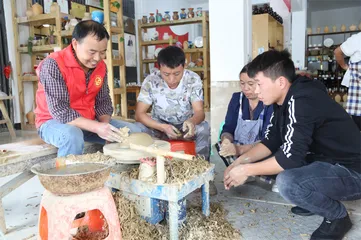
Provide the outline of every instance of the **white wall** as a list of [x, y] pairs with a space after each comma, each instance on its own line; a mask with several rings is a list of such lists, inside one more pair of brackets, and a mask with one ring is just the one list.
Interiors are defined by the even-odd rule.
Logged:
[[291, 40], [292, 48], [292, 60], [294, 61], [295, 67], [302, 69], [304, 68], [305, 58], [306, 25], [307, 19], [307, 1], [304, 1], [303, 4], [302, 8], [298, 11], [292, 11], [292, 31], [293, 29], [291, 36], [292, 36]]
[[248, 61], [251, 57], [251, 49], [249, 44], [253, 34], [249, 34], [251, 26], [251, 2], [250, 0], [243, 1], [227, 0], [220, 1], [218, 0], [209, 0], [210, 20], [210, 43], [211, 55], [210, 59], [211, 67], [211, 81], [238, 81], [238, 75], [240, 70]]
[[334, 9], [322, 11], [314, 11], [309, 13], [307, 23], [308, 27], [312, 27], [313, 32], [316, 32], [316, 27], [321, 27], [321, 31], [322, 33], [325, 26], [329, 26], [331, 32], [332, 30], [332, 26], [336, 25], [339, 32], [342, 24], [345, 24], [349, 31], [348, 27], [354, 23], [357, 27], [361, 21], [361, 2], [359, 7], [344, 8]]
[[[15, 57], [16, 49], [14, 43], [14, 31], [17, 31], [17, 29], [13, 29], [11, 5], [10, 1], [3, 1], [4, 7], [5, 18], [8, 49], [9, 59], [12, 65], [12, 88], [14, 99], [14, 122], [19, 124], [20, 120], [20, 113], [19, 100], [17, 78], [17, 70]], [[24, 87], [25, 97], [24, 105], [25, 103], [25, 114], [31, 110], [33, 106], [33, 90], [31, 82], [23, 85]], [[29, 31], [28, 27], [24, 26], [20, 26], [19, 40], [19, 44], [23, 44], [26, 42], [29, 35]], [[30, 57], [28, 55], [24, 54], [21, 61], [21, 65], [23, 66], [22, 72], [27, 72], [31, 71], [30, 61]], [[26, 4], [21, 4], [21, 1], [17, 1], [16, 9], [18, 16], [25, 16], [26, 8]]]

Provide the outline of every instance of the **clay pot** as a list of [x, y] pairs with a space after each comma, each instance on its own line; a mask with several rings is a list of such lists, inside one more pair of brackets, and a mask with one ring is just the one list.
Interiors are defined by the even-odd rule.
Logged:
[[193, 10], [195, 9], [193, 8], [188, 8], [188, 18], [193, 18], [195, 14]]
[[358, 29], [361, 30], [361, 21], [359, 25], [358, 24]]
[[142, 24], [146, 24], [148, 21], [148, 20], [147, 16], [143, 16], [142, 19]]
[[349, 27], [350, 31], [355, 31], [357, 28], [357, 26], [353, 24]]
[[186, 19], [187, 15], [185, 11], [185, 8], [181, 8], [180, 18], [182, 19]]
[[317, 29], [317, 33], [321, 33], [321, 28], [319, 26]]
[[307, 34], [310, 34], [308, 35], [312, 34], [312, 28], [307, 28]]
[[36, 3], [32, 5], [32, 8], [34, 16], [36, 16], [42, 14], [43, 14], [43, 7], [39, 4], [36, 2]]
[[328, 33], [329, 31], [329, 27], [327, 25], [324, 29], [324, 33]]
[[33, 7], [29, 7], [26, 12], [26, 16], [29, 18], [33, 16], [34, 14], [32, 8]]
[[154, 23], [155, 21], [154, 13], [150, 13], [149, 22], [150, 23]]
[[57, 2], [53, 2], [51, 6], [50, 7], [50, 11], [51, 13], [55, 13], [60, 10], [60, 8]]
[[341, 27], [341, 31], [343, 32], [346, 31], [346, 26], [343, 24]]
[[333, 26], [332, 28], [333, 32], [337, 32], [337, 26]]
[[27, 119], [29, 124], [33, 124], [31, 125], [35, 124], [35, 113], [32, 111], [31, 111], [27, 113], [26, 116]]
[[179, 18], [179, 16], [178, 11], [174, 11], [173, 14], [172, 18], [174, 19], [172, 20], [178, 20]]

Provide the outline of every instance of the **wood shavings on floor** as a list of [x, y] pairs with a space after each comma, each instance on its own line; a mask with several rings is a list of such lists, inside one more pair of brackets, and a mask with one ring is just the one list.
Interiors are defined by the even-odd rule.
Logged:
[[[179, 240], [201, 240], [205, 239], [210, 240], [237, 240], [242, 239], [240, 233], [236, 230], [233, 227], [225, 218], [226, 212], [221, 204], [211, 204], [210, 211], [210, 217], [205, 217], [202, 213], [201, 206], [189, 206], [187, 210], [187, 219], [185, 224], [179, 229]], [[152, 225], [141, 218], [138, 214], [134, 203], [122, 196], [120, 192], [114, 193], [114, 199], [116, 204], [122, 231], [122, 239], [127, 240], [143, 240], [147, 239], [162, 240], [169, 240], [169, 227], [164, 224], [160, 224]]]

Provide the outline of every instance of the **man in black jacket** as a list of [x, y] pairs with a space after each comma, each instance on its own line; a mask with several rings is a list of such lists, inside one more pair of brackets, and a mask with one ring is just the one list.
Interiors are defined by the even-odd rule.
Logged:
[[[256, 57], [249, 66], [248, 75], [256, 80], [258, 85], [256, 91], [259, 95], [259, 99], [267, 105], [274, 104], [274, 113], [267, 129], [265, 139], [248, 152], [240, 157], [224, 171], [224, 183], [226, 189], [243, 184], [249, 176], [278, 174], [276, 181], [281, 196], [290, 202], [297, 205], [292, 211], [306, 215], [317, 214], [324, 217], [324, 221], [312, 235], [310, 240], [323, 239], [341, 239], [351, 229], [352, 224], [345, 207], [340, 201], [361, 199], [361, 135], [356, 125], [342, 107], [328, 96], [325, 86], [321, 82], [304, 77], [296, 76], [294, 65], [288, 52], [268, 51]], [[268, 159], [258, 162], [263, 158]]]

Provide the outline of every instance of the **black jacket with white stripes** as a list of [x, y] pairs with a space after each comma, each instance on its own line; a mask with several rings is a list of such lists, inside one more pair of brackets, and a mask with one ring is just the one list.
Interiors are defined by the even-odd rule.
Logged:
[[361, 173], [361, 135], [356, 125], [342, 107], [328, 96], [326, 88], [320, 81], [298, 76], [291, 86], [282, 106], [275, 104], [271, 121], [266, 131], [265, 138], [262, 142], [265, 146], [271, 150], [280, 166], [284, 169], [297, 168], [308, 164], [315, 161], [321, 161], [333, 164], [337, 163]]

